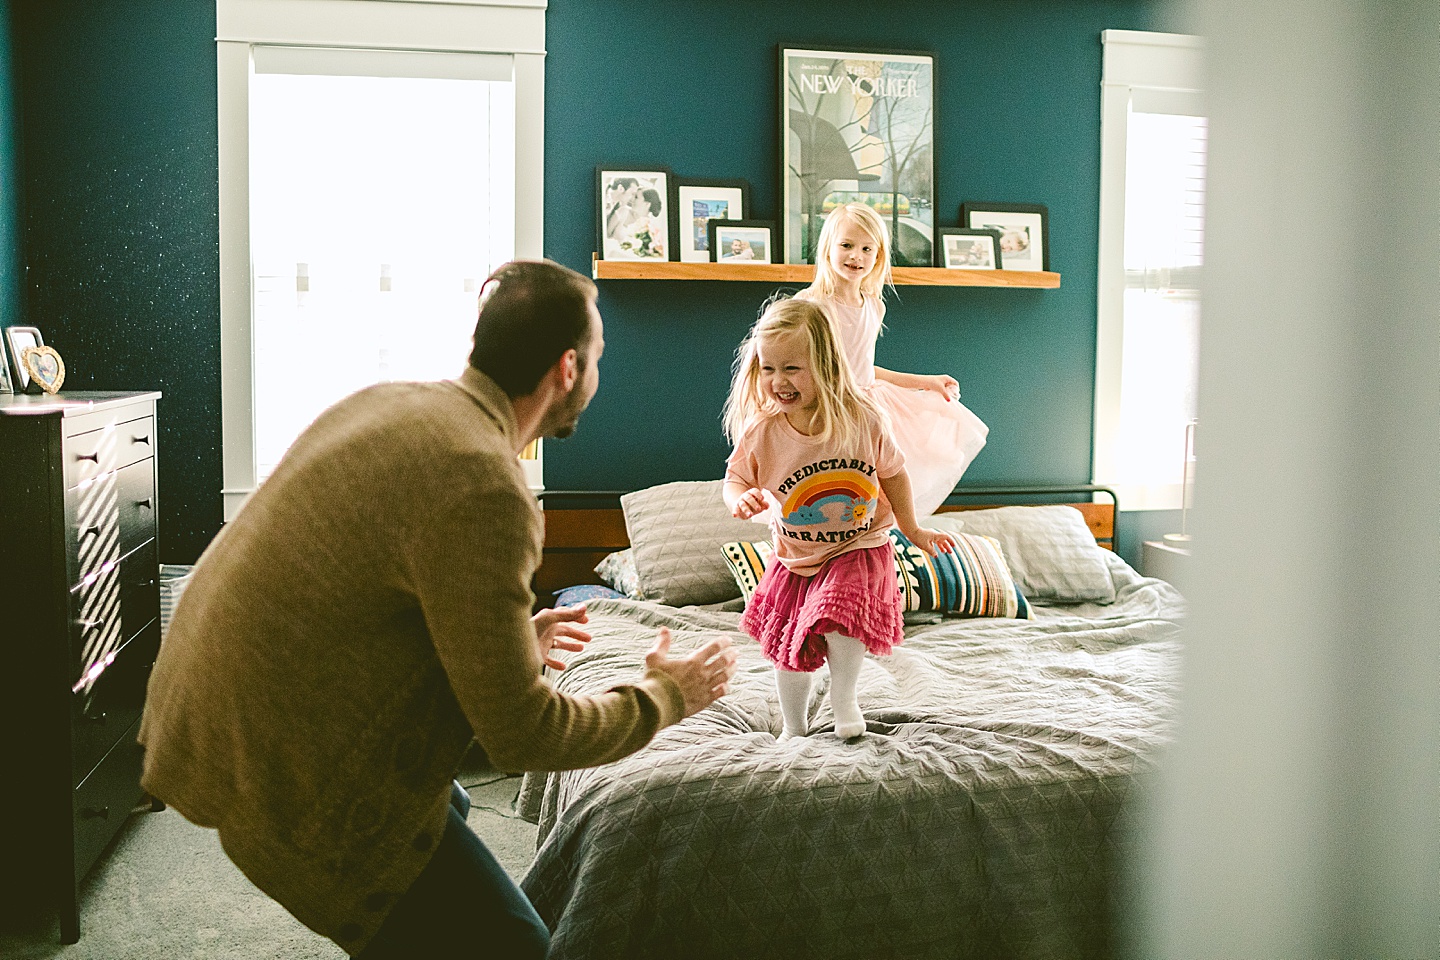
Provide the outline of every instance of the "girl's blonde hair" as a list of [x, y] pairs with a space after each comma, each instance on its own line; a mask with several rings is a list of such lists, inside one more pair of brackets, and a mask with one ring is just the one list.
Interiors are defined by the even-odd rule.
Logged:
[[880, 298], [884, 286], [891, 285], [890, 245], [888, 231], [884, 221], [875, 210], [866, 204], [851, 202], [836, 208], [829, 214], [821, 230], [817, 243], [814, 281], [803, 293], [815, 298], [830, 299], [836, 294], [836, 276], [830, 264], [830, 255], [837, 241], [836, 237], [842, 223], [849, 222], [858, 225], [877, 245], [877, 257], [871, 270], [861, 281], [861, 293], [867, 296]]
[[817, 395], [816, 435], [824, 442], [847, 446], [864, 438], [871, 423], [886, 424], [885, 414], [857, 383], [837, 340], [827, 311], [817, 302], [793, 298], [778, 298], [770, 302], [737, 351], [731, 388], [722, 416], [725, 434], [733, 445], [753, 419], [779, 412], [780, 406], [759, 388], [760, 363], [758, 353], [760, 343], [763, 339], [797, 335], [805, 337], [810, 371]]

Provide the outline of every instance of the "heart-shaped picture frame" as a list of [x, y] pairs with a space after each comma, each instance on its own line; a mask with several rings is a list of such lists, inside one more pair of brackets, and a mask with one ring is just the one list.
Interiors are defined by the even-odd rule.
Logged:
[[60, 354], [50, 346], [27, 347], [22, 353], [22, 361], [32, 380], [47, 394], [55, 394], [62, 388], [65, 377], [65, 366]]

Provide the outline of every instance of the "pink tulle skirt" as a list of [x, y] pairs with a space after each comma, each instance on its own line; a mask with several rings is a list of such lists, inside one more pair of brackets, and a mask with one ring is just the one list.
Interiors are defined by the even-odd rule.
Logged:
[[832, 558], [813, 576], [794, 575], [778, 559], [767, 567], [742, 617], [742, 628], [760, 643], [763, 654], [782, 669], [810, 673], [826, 662], [827, 648], [825, 633], [837, 632], [860, 640], [869, 652], [887, 656], [903, 639], [902, 598], [898, 586], [893, 548], [889, 544], [844, 552]]
[[989, 427], [958, 400], [949, 400], [935, 391], [906, 389], [878, 379], [870, 388], [874, 398], [890, 416], [893, 440], [906, 458], [906, 469], [910, 479], [916, 518], [932, 514], [948, 495], [986, 442]]

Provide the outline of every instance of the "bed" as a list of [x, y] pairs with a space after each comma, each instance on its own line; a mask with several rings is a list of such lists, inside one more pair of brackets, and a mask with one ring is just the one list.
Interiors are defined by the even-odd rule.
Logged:
[[1183, 600], [1167, 583], [1142, 577], [1102, 544], [1113, 541], [1114, 514], [1109, 503], [975, 509], [928, 521], [996, 544], [1028, 616], [957, 617], [926, 609], [907, 614], [906, 642], [889, 658], [867, 658], [858, 687], [868, 732], [848, 742], [834, 736], [823, 667], [810, 702], [811, 735], [779, 743], [781, 720], [770, 666], [738, 627], [744, 597], [710, 595], [740, 593], [741, 579], [731, 565], [720, 567], [730, 583], [714, 582], [716, 541], [765, 532], [715, 512], [718, 485], [664, 485], [624, 499], [622, 510], [547, 511], [547, 562], [536, 584], [584, 580], [580, 567], [632, 550], [640, 578], [621, 596], [589, 602], [592, 643], [553, 678], [560, 690], [593, 693], [634, 678], [659, 626], [670, 627], [682, 652], [720, 631], [739, 649], [739, 667], [728, 697], [658, 735], [646, 750], [601, 768], [525, 777], [518, 806], [539, 828], [538, 852], [521, 885], [552, 930], [552, 958], [901, 957], [1071, 958], [1112, 956], [1118, 951], [1137, 790], [1167, 739], [1173, 705]]

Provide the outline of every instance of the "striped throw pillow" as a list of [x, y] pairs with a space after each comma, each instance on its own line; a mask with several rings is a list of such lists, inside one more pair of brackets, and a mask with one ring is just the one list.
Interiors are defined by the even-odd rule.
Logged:
[[[896, 575], [906, 613], [946, 613], [956, 616], [1031, 619], [1029, 604], [1014, 582], [998, 542], [992, 538], [960, 533], [955, 534], [956, 551], [932, 557], [911, 543], [895, 528], [889, 531], [896, 562]], [[747, 604], [774, 555], [769, 541], [739, 541], [725, 543], [722, 548], [725, 560]]]
[[963, 533], [954, 533], [955, 551], [932, 556], [913, 544], [897, 529], [891, 529], [890, 536], [895, 553], [906, 611], [936, 611], [964, 617], [1031, 619], [1029, 605], [1013, 578], [998, 541], [989, 537]]

